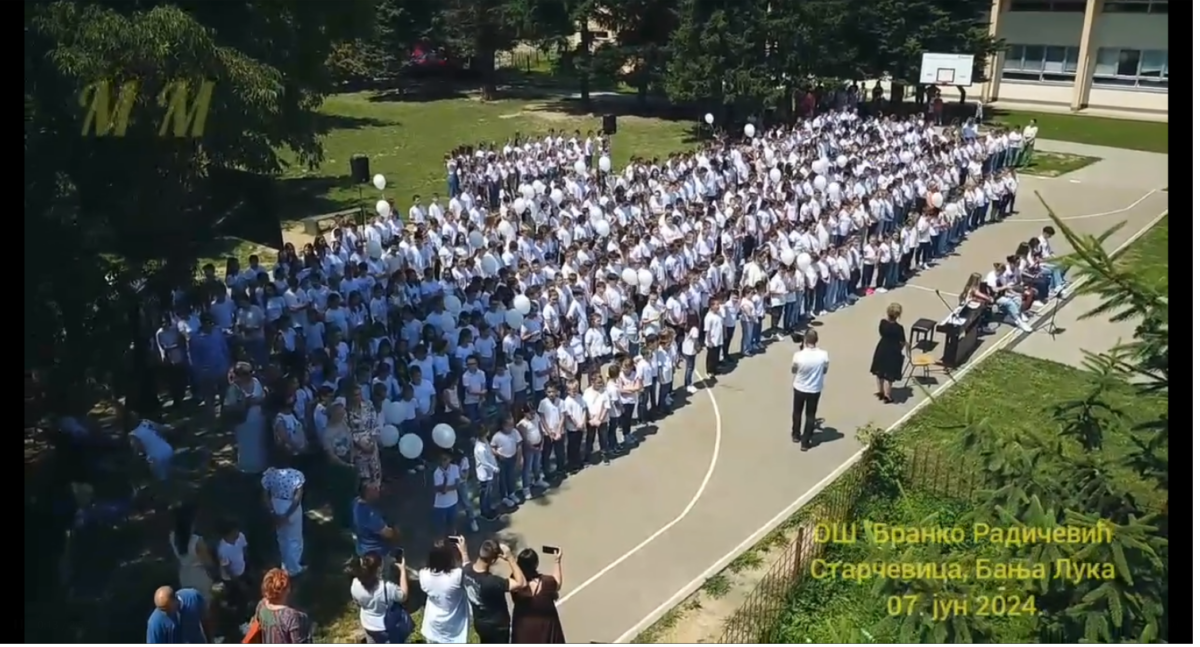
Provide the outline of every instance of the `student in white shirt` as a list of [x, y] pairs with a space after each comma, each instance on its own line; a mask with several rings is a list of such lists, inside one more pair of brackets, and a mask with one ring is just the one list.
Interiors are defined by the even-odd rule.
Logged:
[[829, 365], [829, 356], [827, 352], [817, 347], [818, 335], [815, 330], [810, 329], [805, 332], [803, 347], [793, 355], [791, 366], [793, 397], [791, 435], [793, 442], [801, 444], [801, 451], [806, 451], [816, 445], [812, 440], [817, 418], [817, 409]]
[[249, 578], [246, 560], [247, 539], [233, 520], [222, 521], [219, 531], [221, 538], [216, 546], [217, 559], [220, 570], [220, 576], [233, 603], [232, 607], [237, 608], [254, 600], [257, 593], [254, 582]]
[[457, 512], [459, 504], [459, 496], [458, 485], [461, 479], [460, 466], [454, 463], [450, 452], [446, 452], [441, 455], [439, 465], [433, 472], [432, 483], [434, 491], [433, 507], [434, 529], [435, 536], [450, 536], [455, 534], [457, 523]]
[[566, 416], [564, 410], [564, 401], [560, 396], [558, 387], [553, 381], [546, 385], [545, 396], [538, 405], [538, 417], [543, 439], [542, 448], [542, 462], [544, 475], [548, 478], [558, 475], [565, 475], [567, 470], [566, 451]]
[[606, 465], [610, 463], [612, 453], [614, 448], [610, 447], [607, 431], [612, 408], [610, 399], [605, 390], [604, 381], [599, 372], [593, 372], [589, 377], [589, 386], [582, 395], [582, 401], [585, 418], [585, 436], [582, 451], [584, 461], [590, 461], [598, 440], [601, 459]]
[[480, 516], [486, 521], [494, 521], [496, 517], [496, 495], [498, 490], [500, 471], [498, 459], [489, 440], [488, 428], [480, 424], [478, 429], [472, 452], [479, 495], [479, 506]]
[[562, 400], [561, 408], [563, 415], [566, 434], [566, 446], [567, 470], [569, 474], [576, 474], [584, 468], [583, 442], [587, 421], [586, 405], [580, 392], [579, 382], [573, 378], [566, 381], [566, 393]]
[[505, 414], [499, 430], [492, 435], [490, 444], [497, 461], [499, 471], [497, 478], [496, 495], [504, 506], [509, 507], [516, 506], [519, 499], [517, 487], [518, 461], [518, 453], [521, 449], [522, 439], [511, 414]]
[[713, 379], [718, 371], [720, 364], [720, 356], [724, 341], [724, 319], [720, 312], [720, 300], [714, 297], [709, 299], [708, 310], [703, 319], [703, 342], [706, 354], [705, 359], [705, 370], [709, 379]]

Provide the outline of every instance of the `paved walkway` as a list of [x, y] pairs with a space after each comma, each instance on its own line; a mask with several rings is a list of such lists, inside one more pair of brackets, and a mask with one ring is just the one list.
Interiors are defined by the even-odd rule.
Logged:
[[[565, 592], [559, 608], [570, 641], [627, 642], [811, 497], [815, 487], [829, 481], [860, 449], [853, 436], [861, 425], [894, 426], [924, 398], [919, 390], [890, 406], [873, 398], [874, 382], [868, 371], [879, 318], [890, 301], [903, 305], [905, 323], [923, 317], [939, 320], [948, 312], [937, 291], [953, 299], [971, 271], [983, 271], [1050, 222], [1032, 190], [1040, 191], [1049, 204], [1079, 232], [1097, 234], [1125, 220], [1130, 224], [1108, 241], [1114, 249], [1167, 207], [1167, 194], [1155, 191], [1165, 185], [1166, 158], [1146, 160], [1122, 150], [1084, 151], [1047, 142], [1045, 148], [1105, 158], [1085, 171], [1088, 179], [1076, 184], [1070, 177], [1025, 180], [1018, 198], [1019, 213], [1006, 222], [977, 232], [957, 253], [901, 289], [870, 298], [820, 320], [821, 345], [831, 353], [832, 365], [820, 407], [826, 426], [820, 447], [803, 454], [789, 439], [790, 399], [788, 366], [794, 346], [780, 342], [760, 356], [751, 358], [664, 421], [655, 434], [633, 455], [606, 468], [591, 468], [514, 515], [501, 534], [525, 546], [552, 544], [564, 547]], [[975, 362], [1012, 337], [1007, 325], [974, 353]], [[948, 378], [939, 374], [931, 392], [946, 385]], [[1144, 177], [1148, 182], [1138, 185], [1130, 179]]]

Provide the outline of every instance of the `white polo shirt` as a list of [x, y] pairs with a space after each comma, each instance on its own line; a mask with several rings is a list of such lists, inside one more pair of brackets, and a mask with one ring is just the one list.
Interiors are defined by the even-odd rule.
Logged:
[[805, 393], [822, 393], [825, 378], [829, 365], [829, 355], [827, 351], [817, 348], [806, 347], [793, 354], [792, 365], [794, 370], [793, 379], [793, 390]]

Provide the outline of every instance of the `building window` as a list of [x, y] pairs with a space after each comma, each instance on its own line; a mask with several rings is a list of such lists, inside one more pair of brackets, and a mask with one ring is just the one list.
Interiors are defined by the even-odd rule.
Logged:
[[1166, 90], [1168, 86], [1168, 52], [1164, 50], [1144, 50], [1113, 48], [1100, 48], [1097, 53], [1095, 70], [1093, 72], [1093, 84], [1098, 87], [1110, 87], [1152, 89]]
[[1167, 0], [1105, 0], [1103, 7], [1103, 11], [1107, 13], [1136, 13], [1143, 14], [1148, 13], [1153, 14], [1166, 15], [1168, 6]]
[[1002, 78], [1006, 80], [1051, 83], [1073, 83], [1078, 64], [1079, 49], [1076, 47], [1030, 45], [1009, 45], [1004, 59]]
[[1086, 9], [1086, 0], [1011, 0], [1008, 11], [1017, 12], [1053, 12], [1084, 13]]

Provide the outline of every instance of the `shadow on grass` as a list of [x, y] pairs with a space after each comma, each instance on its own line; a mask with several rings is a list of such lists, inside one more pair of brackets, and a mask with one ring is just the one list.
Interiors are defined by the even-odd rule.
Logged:
[[398, 126], [400, 122], [388, 121], [366, 117], [354, 117], [350, 116], [324, 113], [316, 113], [316, 130], [322, 135], [326, 135], [335, 130], [353, 130], [372, 127], [381, 127]]
[[284, 222], [294, 222], [308, 217], [341, 211], [347, 208], [345, 204], [329, 198], [329, 194], [335, 189], [354, 186], [347, 166], [347, 176], [317, 176], [281, 178], [278, 182], [279, 221]]
[[693, 121], [698, 124], [703, 114], [696, 106], [689, 104], [676, 104], [661, 96], [648, 96], [640, 99], [637, 95], [594, 91], [589, 104], [585, 105], [576, 92], [569, 96], [546, 101], [530, 108], [535, 111], [554, 112], [578, 116], [612, 114], [618, 117], [631, 116], [677, 122]]

